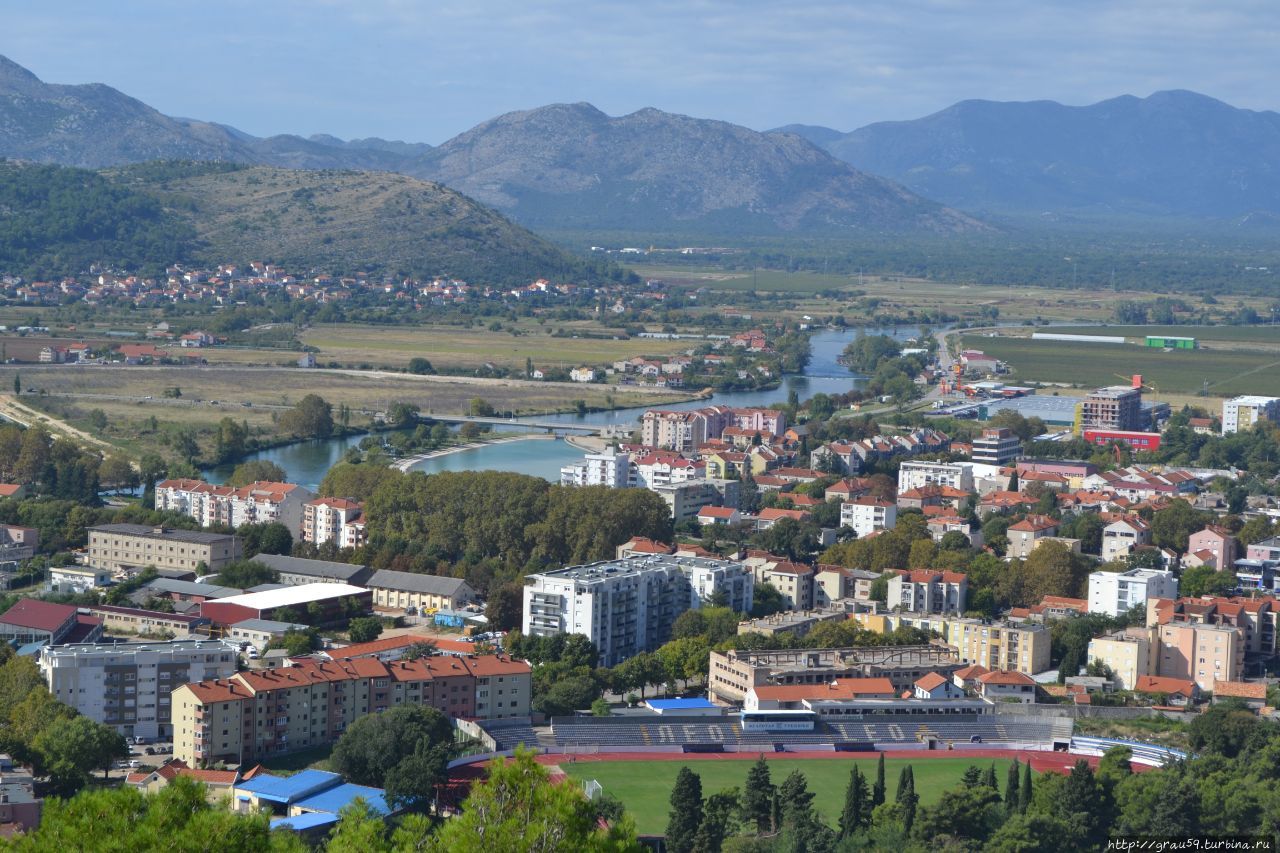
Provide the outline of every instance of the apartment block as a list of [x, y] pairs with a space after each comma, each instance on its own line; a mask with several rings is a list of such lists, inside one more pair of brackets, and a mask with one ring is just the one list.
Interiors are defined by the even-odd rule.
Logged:
[[1222, 435], [1249, 430], [1260, 421], [1280, 422], [1280, 398], [1252, 395], [1236, 397], [1223, 402]]
[[968, 463], [948, 463], [911, 460], [900, 463], [898, 478], [898, 492], [930, 486], [942, 486], [969, 492], [974, 490], [973, 466]]
[[844, 599], [852, 599], [865, 602], [870, 600], [872, 583], [880, 577], [878, 573], [857, 569], [850, 569], [835, 565], [819, 564], [814, 574], [814, 607], [824, 608], [836, 601]]
[[1192, 680], [1201, 690], [1212, 691], [1214, 681], [1240, 681], [1243, 675], [1245, 650], [1240, 631], [1232, 626], [1183, 622], [1170, 622], [1157, 627], [1160, 648], [1157, 653], [1157, 675]]
[[981, 435], [973, 439], [972, 444], [971, 459], [976, 463], [1003, 466], [1018, 459], [1021, 454], [1021, 440], [1008, 429], [1002, 427], [984, 429]]
[[1126, 614], [1134, 607], [1146, 607], [1147, 599], [1158, 598], [1177, 598], [1178, 580], [1170, 570], [1132, 569], [1122, 573], [1100, 571], [1089, 574], [1089, 613], [1102, 613], [1114, 617]]
[[888, 581], [887, 605], [890, 609], [910, 613], [931, 614], [960, 613], [965, 610], [967, 597], [967, 578], [965, 574], [948, 571], [917, 570], [896, 572]]
[[1088, 664], [1099, 660], [1113, 671], [1116, 688], [1123, 690], [1132, 690], [1136, 688], [1139, 678], [1154, 674], [1157, 667], [1156, 653], [1159, 647], [1152, 628], [1131, 627], [1124, 630], [1092, 639], [1088, 648]]
[[308, 501], [303, 504], [303, 514], [300, 534], [302, 540], [316, 545], [332, 542], [340, 548], [356, 548], [364, 544], [365, 525], [362, 520], [363, 507], [360, 503], [342, 498], [324, 497]]
[[334, 743], [356, 718], [406, 704], [432, 707], [453, 718], [484, 719], [528, 716], [531, 679], [529, 664], [501, 656], [433, 657], [409, 661], [383, 662], [373, 658], [309, 661], [278, 669], [242, 672], [224, 679], [195, 682], [181, 686], [172, 693], [172, 724], [174, 735], [174, 756], [195, 767], [222, 761], [235, 764], [258, 761], [271, 756]]
[[895, 613], [855, 613], [850, 617], [867, 629], [880, 633], [887, 633], [901, 626], [913, 627], [937, 634], [944, 643], [955, 648], [961, 663], [982, 665], [989, 670], [1015, 670], [1032, 676], [1050, 668], [1050, 632], [1041, 624], [982, 620], [956, 616]]
[[848, 527], [854, 530], [861, 539], [876, 531], [892, 529], [896, 525], [897, 517], [897, 507], [895, 503], [884, 499], [870, 496], [861, 496], [841, 504], [840, 520], [841, 526]]
[[1009, 541], [1007, 553], [1011, 557], [1025, 559], [1043, 539], [1056, 537], [1058, 532], [1058, 521], [1050, 517], [1033, 514], [1008, 527], [1006, 535]]
[[1146, 422], [1142, 409], [1141, 396], [1141, 389], [1128, 386], [1111, 386], [1098, 389], [1086, 396], [1081, 405], [1081, 429], [1124, 431], [1138, 431], [1145, 428]]
[[315, 495], [304, 487], [294, 484], [269, 481], [257, 481], [242, 487], [216, 486], [199, 480], [171, 479], [158, 483], [155, 490], [155, 509], [183, 513], [205, 525], [224, 524], [234, 528], [246, 524], [279, 522], [295, 534], [303, 530], [304, 507]]
[[88, 527], [88, 565], [119, 571], [133, 572], [148, 566], [165, 569], [216, 572], [242, 557], [242, 543], [233, 535], [122, 523]]
[[622, 488], [631, 485], [631, 461], [628, 453], [607, 451], [586, 454], [581, 462], [561, 467], [561, 485], [576, 486], [588, 486], [601, 485], [613, 488]]
[[[524, 591], [523, 634], [541, 636], [571, 633], [586, 635], [600, 650], [600, 666], [611, 667], [642, 651], [651, 651], [669, 640], [674, 619], [687, 610], [700, 607], [721, 589], [728, 599], [746, 603], [749, 610], [753, 580], [750, 570], [739, 563], [704, 558], [663, 555], [648, 555], [555, 570], [526, 576]], [[699, 572], [699, 589], [694, 586], [695, 570]]]
[[92, 643], [46, 647], [41, 650], [39, 661], [40, 670], [53, 697], [96, 722], [110, 726], [123, 735], [162, 740], [172, 734], [170, 704], [173, 690], [188, 682], [229, 678], [237, 669], [236, 649], [231, 644], [218, 640], [177, 640], [169, 642], [104, 644]]

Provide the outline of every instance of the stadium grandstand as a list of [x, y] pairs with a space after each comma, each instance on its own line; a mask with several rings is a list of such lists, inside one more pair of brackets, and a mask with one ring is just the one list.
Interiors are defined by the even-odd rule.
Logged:
[[551, 720], [554, 745], [562, 751], [624, 751], [663, 748], [691, 751], [731, 751], [794, 747], [857, 751], [864, 750], [918, 748], [946, 749], [966, 744], [1028, 749], [1068, 749], [1074, 724], [1069, 718], [1018, 716], [974, 712], [928, 713], [879, 709], [874, 712], [844, 714], [836, 718], [825, 715], [813, 715], [810, 727], [799, 727], [793, 722], [772, 730], [744, 724], [741, 714], [721, 717], [556, 717]]

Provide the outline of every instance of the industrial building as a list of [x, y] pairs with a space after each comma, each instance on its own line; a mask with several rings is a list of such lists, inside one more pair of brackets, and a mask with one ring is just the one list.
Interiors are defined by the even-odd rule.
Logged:
[[286, 587], [207, 601], [200, 605], [201, 615], [212, 622], [215, 630], [223, 630], [247, 619], [264, 619], [276, 621], [303, 622], [316, 627], [340, 623], [351, 616], [365, 614], [371, 609], [372, 595], [369, 590], [341, 583], [314, 583], [297, 586]]
[[211, 573], [218, 572], [243, 555], [241, 541], [233, 535], [122, 523], [88, 527], [88, 564], [95, 567], [132, 572], [148, 566], [194, 571], [198, 569]]

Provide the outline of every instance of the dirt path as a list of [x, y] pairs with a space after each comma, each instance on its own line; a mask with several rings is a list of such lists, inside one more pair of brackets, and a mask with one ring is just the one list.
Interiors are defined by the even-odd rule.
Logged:
[[12, 395], [0, 395], [0, 416], [27, 427], [38, 424], [55, 433], [60, 433], [67, 437], [94, 447], [111, 451], [117, 450], [111, 444], [70, 425], [61, 420], [27, 406]]

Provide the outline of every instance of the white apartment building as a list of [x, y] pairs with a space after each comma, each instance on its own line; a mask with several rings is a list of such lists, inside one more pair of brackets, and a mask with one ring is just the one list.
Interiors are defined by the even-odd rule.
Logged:
[[1095, 572], [1089, 575], [1088, 609], [1090, 613], [1102, 613], [1114, 617], [1125, 614], [1134, 607], [1146, 607], [1147, 600], [1153, 598], [1176, 599], [1178, 594], [1178, 581], [1171, 571], [1150, 569], [1132, 569], [1123, 573], [1105, 572]]
[[1102, 534], [1101, 555], [1104, 562], [1110, 562], [1124, 558], [1137, 547], [1151, 544], [1151, 532], [1149, 523], [1137, 515], [1115, 521], [1105, 527]]
[[719, 591], [723, 591], [731, 607], [749, 609], [752, 600], [753, 578], [749, 569], [738, 563], [704, 558], [648, 555], [555, 570], [526, 576], [522, 632], [527, 635], [583, 634], [600, 650], [599, 666], [612, 667], [640, 652], [654, 650], [670, 639], [673, 622], [686, 610], [699, 608]]
[[905, 461], [900, 464], [898, 479], [898, 493], [927, 486], [946, 486], [972, 493], [974, 487], [973, 465], [967, 463], [948, 463], [924, 461]]
[[1223, 435], [1249, 430], [1260, 420], [1280, 421], [1280, 398], [1252, 395], [1243, 395], [1224, 401], [1221, 430]]
[[601, 485], [613, 488], [623, 488], [632, 484], [631, 460], [628, 454], [617, 452], [586, 453], [582, 462], [561, 467], [561, 485], [570, 486], [592, 486]]
[[238, 488], [211, 485], [200, 480], [172, 479], [160, 482], [155, 488], [155, 509], [179, 512], [195, 519], [203, 525], [225, 524], [234, 528], [246, 524], [279, 522], [295, 533], [303, 530], [304, 505], [314, 498], [314, 494], [302, 486], [287, 483], [260, 481]]
[[888, 584], [887, 607], [900, 612], [927, 614], [961, 613], [965, 610], [967, 597], [967, 576], [962, 573], [927, 570], [900, 571], [889, 578]]
[[363, 544], [364, 525], [356, 522], [362, 515], [362, 504], [342, 498], [323, 497], [306, 502], [303, 506], [303, 518], [301, 534], [303, 540], [315, 544], [334, 542], [340, 548], [354, 548]]
[[235, 673], [237, 668], [236, 647], [221, 640], [177, 640], [169, 642], [107, 644], [91, 643], [45, 647], [40, 652], [39, 667], [52, 696], [95, 722], [111, 726], [122, 735], [162, 739], [171, 736], [170, 692], [185, 683], [210, 679], [224, 679]]
[[870, 496], [862, 496], [841, 504], [840, 521], [841, 525], [853, 529], [861, 539], [876, 531], [891, 529], [896, 525], [897, 515], [897, 505], [893, 502]]

